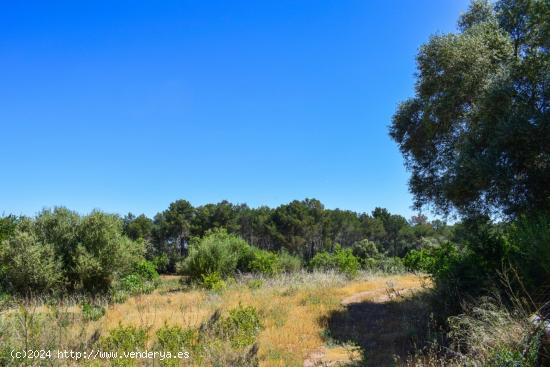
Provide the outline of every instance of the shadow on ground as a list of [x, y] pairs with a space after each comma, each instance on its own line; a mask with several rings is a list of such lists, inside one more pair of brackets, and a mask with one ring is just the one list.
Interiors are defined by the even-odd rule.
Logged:
[[344, 310], [333, 312], [327, 320], [329, 338], [336, 343], [351, 343], [361, 348], [363, 359], [357, 365], [366, 366], [397, 366], [397, 359], [404, 361], [411, 352], [420, 345], [425, 338], [428, 331], [429, 317], [423, 295], [418, 295], [411, 297], [391, 300], [386, 302], [365, 301], [347, 305]]

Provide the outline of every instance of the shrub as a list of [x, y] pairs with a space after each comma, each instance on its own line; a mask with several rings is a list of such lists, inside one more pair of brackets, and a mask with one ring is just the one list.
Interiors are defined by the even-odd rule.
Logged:
[[155, 280], [159, 278], [159, 275], [156, 269], [156, 265], [153, 262], [145, 260], [142, 260], [136, 263], [133, 273], [139, 275], [142, 279], [146, 280], [151, 281]]
[[151, 261], [155, 266], [158, 273], [165, 273], [168, 271], [169, 261], [170, 263], [169, 258], [167, 254], [164, 253], [154, 257]]
[[403, 259], [403, 263], [408, 270], [415, 271], [421, 271], [429, 273], [433, 265], [434, 258], [429, 252], [429, 248], [423, 248], [418, 250], [414, 249], [410, 250]]
[[206, 274], [202, 274], [200, 284], [205, 288], [217, 292], [221, 291], [226, 288], [226, 284], [219, 272], [214, 272], [212, 273]]
[[3, 288], [12, 292], [28, 295], [32, 293], [50, 293], [59, 291], [63, 289], [64, 281], [62, 269], [62, 265], [55, 253], [53, 246], [46, 243], [40, 242], [34, 234], [16, 230], [14, 235], [0, 243], [0, 281]]
[[550, 214], [539, 214], [528, 217], [526, 216], [521, 217], [509, 227], [508, 234], [512, 248], [511, 261], [520, 274], [522, 281], [529, 291], [534, 292], [548, 286], [548, 279], [550, 279]]
[[315, 255], [310, 262], [310, 266], [314, 269], [333, 270], [337, 270], [349, 276], [356, 276], [360, 266], [358, 258], [354, 256], [351, 249], [342, 249], [338, 244], [335, 248], [334, 253], [320, 252]]
[[254, 343], [262, 327], [257, 311], [254, 307], [250, 306], [246, 307], [239, 305], [238, 307], [229, 311], [229, 315], [224, 319], [222, 321], [220, 331], [224, 337], [228, 338], [234, 348], [240, 348], [248, 346]]
[[[178, 326], [169, 326], [165, 324], [164, 326], [157, 330], [156, 335], [157, 339], [156, 346], [157, 350], [166, 352], [170, 352], [174, 355], [180, 352], [190, 352], [196, 345], [197, 334], [196, 330], [188, 329], [184, 329]], [[180, 365], [181, 360], [176, 358], [171, 359], [165, 359], [159, 362], [161, 367], [175, 367]]]
[[335, 260], [334, 259], [333, 255], [325, 251], [320, 251], [322, 252], [319, 252], [310, 260], [309, 265], [312, 269], [331, 270], [336, 268]]
[[[101, 348], [106, 351], [115, 351], [119, 353], [119, 355], [123, 352], [130, 352], [144, 349], [147, 341], [147, 330], [143, 328], [139, 328], [131, 325], [125, 326], [119, 324], [119, 326], [111, 330], [107, 336], [101, 338], [100, 343]], [[121, 367], [132, 366], [136, 365], [136, 360], [132, 359], [119, 358], [110, 360], [113, 366]]]
[[255, 249], [253, 257], [247, 267], [251, 272], [258, 273], [266, 275], [273, 275], [280, 272], [280, 267], [279, 258], [276, 254], [263, 250]]
[[26, 232], [35, 234], [39, 242], [52, 244], [56, 258], [61, 262], [61, 272], [67, 280], [68, 290], [78, 290], [91, 293], [105, 292], [110, 289], [114, 281], [131, 273], [138, 262], [143, 259], [144, 245], [142, 241], [133, 241], [123, 235], [122, 230], [122, 220], [117, 216], [95, 211], [83, 217], [65, 208], [56, 208], [52, 210], [43, 210], [31, 224], [25, 223], [20, 225]]
[[278, 258], [279, 266], [281, 271], [287, 273], [292, 273], [298, 271], [302, 268], [302, 262], [300, 258], [292, 255], [285, 251], [283, 251], [278, 254]]
[[156, 287], [156, 283], [153, 281], [148, 281], [146, 280], [138, 274], [134, 273], [128, 275], [123, 278], [117, 283], [116, 290], [121, 290], [127, 294], [132, 295], [152, 292]]
[[357, 242], [352, 246], [352, 251], [353, 255], [362, 260], [370, 258], [376, 258], [380, 255], [377, 247], [375, 243], [367, 239], [362, 240]]
[[181, 262], [178, 268], [178, 272], [189, 276], [193, 279], [199, 280], [203, 274], [219, 273], [221, 277], [225, 277], [236, 272], [238, 268], [247, 265], [242, 259], [250, 257], [251, 252], [251, 248], [246, 242], [237, 236], [229, 234], [224, 230], [216, 230], [209, 233], [201, 239], [191, 244], [188, 257]]
[[400, 257], [383, 257], [377, 261], [376, 265], [378, 270], [384, 273], [396, 274], [401, 273], [405, 271], [405, 267]]
[[83, 218], [78, 230], [79, 240], [75, 257], [75, 268], [79, 285], [83, 290], [94, 293], [108, 291], [114, 279], [131, 273], [136, 265], [142, 258], [144, 250], [143, 244], [132, 240], [122, 235], [122, 221], [116, 216], [95, 211]]
[[94, 305], [87, 302], [85, 302], [81, 304], [82, 316], [85, 321], [96, 321], [103, 317], [105, 313], [105, 308], [101, 306], [97, 305]]

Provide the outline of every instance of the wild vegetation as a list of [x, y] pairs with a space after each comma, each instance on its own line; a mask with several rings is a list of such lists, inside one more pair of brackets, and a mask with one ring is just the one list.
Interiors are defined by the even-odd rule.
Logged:
[[179, 199], [152, 218], [130, 213], [123, 217], [96, 211], [83, 215], [62, 207], [43, 210], [34, 217], [1, 216], [0, 221], [0, 365], [17, 366], [23, 361], [12, 358], [12, 350], [54, 350], [134, 352], [140, 350], [189, 353], [189, 359], [110, 358], [70, 360], [27, 358], [24, 365], [143, 365], [252, 366], [381, 365], [442, 366], [537, 366], [549, 364], [548, 327], [550, 288], [550, 121], [548, 114], [550, 3], [545, 0], [475, 0], [459, 20], [457, 33], [433, 36], [419, 51], [415, 95], [399, 106], [389, 129], [411, 172], [410, 186], [417, 209], [427, 208], [454, 221], [431, 220], [420, 214], [408, 219], [380, 207], [367, 214], [327, 208], [317, 199], [296, 200], [272, 209], [223, 202], [196, 206]]

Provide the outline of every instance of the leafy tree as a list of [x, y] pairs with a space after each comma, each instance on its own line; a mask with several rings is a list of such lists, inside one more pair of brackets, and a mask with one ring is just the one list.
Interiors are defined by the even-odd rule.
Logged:
[[30, 295], [34, 293], [48, 293], [57, 292], [63, 289], [64, 281], [61, 262], [55, 253], [54, 246], [39, 241], [34, 234], [16, 230], [11, 237], [0, 242], [0, 286], [9, 291], [26, 295]]
[[238, 216], [239, 206], [234, 205], [227, 201], [224, 200], [216, 204], [208, 204], [196, 208], [195, 215], [193, 222], [193, 234], [196, 236], [202, 236], [211, 229], [219, 228], [223, 228], [232, 233], [237, 233], [239, 229]]
[[294, 254], [299, 254], [306, 258], [313, 256], [317, 249], [321, 248], [323, 244], [323, 227], [324, 207], [317, 199], [306, 199], [302, 201], [295, 200], [288, 204], [279, 206], [273, 213], [272, 220], [276, 228], [275, 239], [279, 245], [278, 249], [283, 248]]
[[357, 242], [353, 244], [352, 251], [353, 255], [362, 260], [369, 258], [375, 258], [380, 256], [379, 252], [377, 247], [375, 243], [366, 239]]
[[154, 224], [152, 220], [143, 214], [136, 217], [131, 213], [128, 213], [123, 220], [123, 231], [126, 236], [133, 240], [143, 239], [144, 240], [150, 240], [152, 236], [154, 228]]
[[78, 242], [74, 259], [77, 285], [87, 291], [94, 292], [103, 292], [109, 289], [114, 279], [131, 273], [142, 259], [144, 250], [142, 244], [131, 240], [122, 234], [122, 223], [118, 216], [106, 214], [98, 211], [94, 211], [83, 218], [78, 230]]
[[191, 204], [185, 200], [177, 200], [169, 205], [168, 209], [156, 215], [154, 219], [154, 245], [157, 254], [166, 253], [169, 258], [169, 270], [173, 271], [176, 263], [180, 257], [184, 255], [187, 249], [189, 241], [191, 237], [191, 228], [195, 215], [195, 210]]
[[548, 54], [550, 35], [549, 27], [550, 3], [544, 0], [500, 0], [494, 6], [484, 1], [475, 1], [459, 21], [460, 33], [434, 36], [421, 48], [417, 58], [418, 74], [415, 96], [401, 104], [393, 118], [390, 134], [398, 144], [412, 173], [409, 186], [415, 197], [415, 206], [433, 205], [438, 212], [449, 213], [455, 209], [462, 214], [486, 214], [496, 211], [512, 216], [523, 213], [550, 209], [550, 125], [548, 104], [550, 79], [550, 60]]
[[245, 205], [242, 205], [239, 211], [239, 233], [241, 237], [251, 244], [263, 249], [271, 250], [275, 250], [276, 246], [274, 239], [274, 233], [276, 233], [276, 229], [272, 219], [273, 209], [265, 206], [253, 209]]
[[338, 243], [345, 247], [350, 246], [357, 241], [364, 237], [364, 229], [358, 214], [348, 210], [334, 209], [336, 210], [327, 210], [325, 215], [324, 226], [325, 233], [324, 238], [326, 238], [333, 244]]
[[13, 215], [9, 215], [4, 217], [0, 217], [0, 243], [4, 240], [9, 238], [14, 235], [15, 232], [17, 227], [17, 222], [18, 222], [17, 218]]
[[62, 207], [58, 207], [51, 210], [43, 210], [34, 221], [21, 226], [23, 230], [36, 237], [39, 243], [51, 244], [56, 258], [60, 260], [62, 265], [61, 272], [68, 283], [69, 290], [83, 290], [93, 292], [104, 292], [108, 290], [114, 280], [131, 272], [135, 263], [141, 260], [144, 251], [143, 243], [131, 240], [122, 234], [122, 220], [117, 216], [96, 211], [82, 217], [77, 213]]

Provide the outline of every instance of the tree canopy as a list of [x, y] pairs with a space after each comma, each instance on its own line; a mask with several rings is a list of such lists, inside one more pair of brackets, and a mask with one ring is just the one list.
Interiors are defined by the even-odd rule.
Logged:
[[550, 209], [550, 124], [548, 107], [550, 72], [550, 60], [548, 54], [550, 38], [550, 2], [543, 0], [501, 0], [492, 5], [487, 1], [473, 1], [468, 11], [459, 19], [459, 33], [434, 36], [421, 48], [417, 57], [417, 78], [415, 96], [400, 104], [391, 124], [390, 135], [397, 142], [411, 172], [410, 189], [414, 195], [416, 208], [430, 205], [438, 212], [447, 214], [456, 210], [459, 214], [503, 214], [513, 217], [521, 213]]

